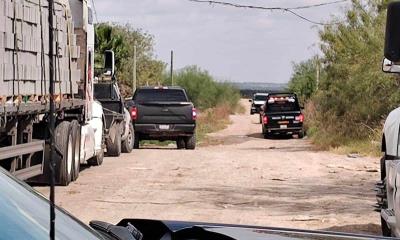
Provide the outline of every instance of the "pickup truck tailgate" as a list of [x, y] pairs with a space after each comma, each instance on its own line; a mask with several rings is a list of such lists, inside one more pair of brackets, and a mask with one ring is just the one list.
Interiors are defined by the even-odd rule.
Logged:
[[298, 111], [293, 111], [295, 112], [291, 112], [271, 113], [267, 113], [264, 115], [268, 117], [268, 126], [271, 128], [292, 128], [301, 127], [302, 125], [302, 121], [300, 121], [299, 117], [302, 113]]
[[144, 103], [139, 103], [136, 105], [137, 109], [137, 118], [136, 123], [139, 124], [186, 124], [195, 122], [192, 117], [192, 111], [193, 107], [192, 103], [188, 102], [148, 102]]

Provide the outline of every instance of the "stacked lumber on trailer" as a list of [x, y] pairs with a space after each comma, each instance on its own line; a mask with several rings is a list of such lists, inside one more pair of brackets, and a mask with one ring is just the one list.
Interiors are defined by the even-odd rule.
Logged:
[[[49, 84], [49, 64], [50, 60], [49, 53], [48, 0], [0, 0], [0, 105], [5, 103], [12, 104], [29, 101], [46, 101], [48, 98]], [[78, 92], [78, 88], [80, 80], [80, 73], [77, 62], [80, 55], [80, 50], [76, 43], [76, 36], [68, 2], [64, 0], [56, 0], [54, 8], [54, 49], [55, 77], [56, 81], [55, 92], [58, 96], [71, 97]]]

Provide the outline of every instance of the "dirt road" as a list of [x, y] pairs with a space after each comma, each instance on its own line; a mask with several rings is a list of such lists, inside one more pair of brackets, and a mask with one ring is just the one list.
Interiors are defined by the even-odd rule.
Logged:
[[[171, 149], [141, 149], [117, 158], [106, 158], [103, 166], [88, 168], [82, 171], [78, 181], [67, 187], [57, 187], [56, 192], [56, 200], [58, 204], [85, 222], [95, 219], [116, 223], [124, 217], [178, 220], [188, 220], [315, 229], [332, 229], [336, 230], [379, 234], [379, 214], [372, 211], [375, 200], [373, 188], [378, 176], [378, 159], [362, 157], [355, 158], [324, 152], [313, 151], [311, 145], [306, 139], [274, 140], [262, 139], [260, 126], [256, 115], [250, 117], [246, 111], [246, 115], [235, 115], [231, 117], [232, 124], [226, 129], [212, 135], [221, 145], [200, 147], [194, 151], [187, 151]], [[39, 191], [48, 196], [48, 188], [38, 187]]]

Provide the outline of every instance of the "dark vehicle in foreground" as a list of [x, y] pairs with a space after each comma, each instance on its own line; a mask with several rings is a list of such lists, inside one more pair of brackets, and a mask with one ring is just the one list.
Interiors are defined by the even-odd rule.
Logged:
[[[181, 240], [198, 239], [211, 240], [258, 240], [263, 239], [267, 240], [278, 239], [317, 239], [336, 240], [359, 239], [385, 239], [383, 237], [320, 231], [312, 231], [278, 228], [201, 223], [150, 220], [136, 219], [124, 219], [115, 225], [98, 221], [91, 221], [89, 227], [62, 209], [56, 206], [55, 235], [56, 239], [65, 240], [85, 239], [120, 240]], [[2, 209], [0, 212], [0, 228], [2, 233], [0, 239], [25, 239], [40, 240], [49, 238], [49, 215], [49, 202], [28, 185], [17, 179], [0, 167], [0, 184], [1, 188], [0, 201], [0, 205]]]
[[262, 122], [262, 133], [266, 139], [275, 135], [298, 135], [299, 139], [304, 137], [303, 123], [304, 121], [304, 115], [302, 114], [300, 106], [296, 94], [290, 93], [273, 93], [269, 94], [266, 102], [263, 107]]
[[260, 114], [258, 113], [262, 112], [262, 107], [265, 103], [267, 99], [268, 95], [268, 93], [258, 93], [254, 94], [252, 99], [251, 99], [248, 101], [252, 103], [250, 113], [251, 115], [256, 114]]
[[156, 140], [165, 141], [167, 140], [176, 141], [178, 149], [195, 149], [196, 143], [196, 123], [197, 113], [193, 103], [190, 102], [184, 89], [179, 87], [144, 87], [136, 90], [134, 95], [128, 106], [130, 110], [135, 135], [134, 148], [139, 148], [139, 142], [142, 140]]

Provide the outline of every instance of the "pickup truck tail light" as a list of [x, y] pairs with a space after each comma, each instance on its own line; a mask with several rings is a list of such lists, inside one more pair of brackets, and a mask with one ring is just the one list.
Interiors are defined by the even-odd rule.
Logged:
[[137, 107], [132, 107], [130, 112], [131, 118], [132, 120], [136, 120], [137, 118], [137, 112], [138, 114], [137, 109]]
[[303, 123], [304, 121], [304, 115], [302, 114], [298, 115], [300, 116], [296, 116], [295, 120], [300, 122]]
[[192, 108], [192, 119], [195, 120], [197, 119], [197, 112], [196, 108]]
[[268, 116], [266, 115], [264, 115], [262, 119], [263, 124], [268, 124]]

